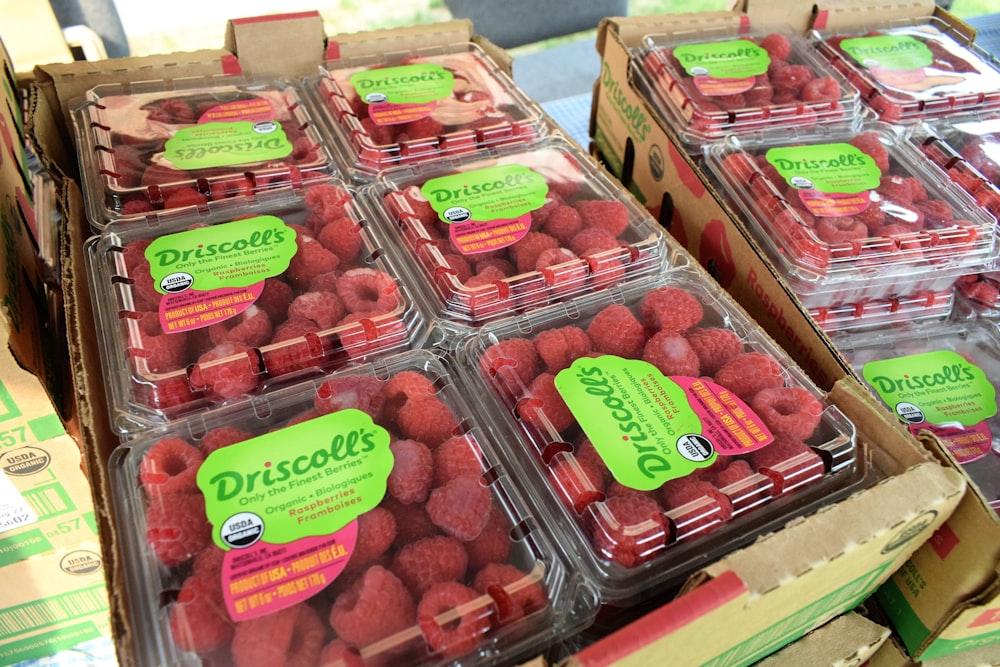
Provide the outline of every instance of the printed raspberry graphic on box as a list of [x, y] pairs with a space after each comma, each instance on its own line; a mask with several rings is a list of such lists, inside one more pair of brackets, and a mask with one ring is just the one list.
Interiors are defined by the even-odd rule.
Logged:
[[74, 120], [88, 215], [92, 226], [99, 230], [113, 220], [154, 218], [179, 209], [189, 213], [206, 210], [233, 199], [251, 200], [264, 193], [301, 186], [304, 182], [336, 175], [332, 157], [297, 88], [286, 82], [251, 82], [235, 76], [171, 84], [103, 84], [88, 90], [85, 103], [74, 111]]
[[554, 520], [568, 535], [582, 568], [596, 581], [604, 604], [613, 609], [632, 606], [690, 574], [695, 562], [752, 540], [757, 530], [839, 496], [860, 484], [865, 465], [851, 425], [735, 305], [726, 302], [699, 272], [678, 267], [657, 278], [634, 281], [598, 294], [487, 325], [460, 345], [458, 353], [480, 392], [504, 405], [496, 421], [512, 441], [511, 464], [521, 466]]
[[423, 321], [399, 280], [399, 273], [355, 202], [354, 193], [337, 180], [311, 184], [295, 197], [245, 210], [236, 216], [218, 214], [192, 222], [180, 218], [154, 228], [114, 223], [88, 245], [114, 424], [123, 433], [133, 433], [187, 414], [263, 392], [272, 387], [382, 353], [405, 348], [422, 335]]
[[205, 419], [175, 422], [166, 430], [137, 439], [113, 457], [117, 511], [126, 527], [127, 589], [135, 615], [138, 649], [150, 664], [260, 665], [354, 663], [436, 665], [452, 660], [484, 666], [496, 655], [527, 658], [590, 622], [596, 608], [594, 590], [565, 566], [505, 472], [488, 433], [476, 422], [444, 360], [428, 351], [410, 351], [269, 394], [267, 413], [238, 406], [221, 408]]
[[510, 78], [475, 44], [464, 43], [423, 51], [393, 52], [328, 62], [320, 74], [310, 85], [347, 169], [356, 171], [361, 179], [391, 167], [431, 161], [498, 146], [529, 143], [546, 133], [540, 109], [520, 91]]

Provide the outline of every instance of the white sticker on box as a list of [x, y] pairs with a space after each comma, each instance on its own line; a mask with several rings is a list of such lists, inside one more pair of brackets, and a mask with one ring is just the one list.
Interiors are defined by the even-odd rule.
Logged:
[[38, 521], [38, 516], [4, 472], [0, 471], [0, 533], [26, 526]]

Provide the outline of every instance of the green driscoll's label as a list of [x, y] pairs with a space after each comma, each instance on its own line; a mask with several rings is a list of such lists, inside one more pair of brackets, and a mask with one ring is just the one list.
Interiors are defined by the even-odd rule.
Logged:
[[207, 516], [213, 527], [213, 538], [221, 549], [245, 548], [263, 539], [270, 544], [287, 544], [304, 538], [326, 536], [339, 530], [362, 514], [379, 505], [385, 495], [387, 478], [393, 466], [389, 433], [362, 411], [350, 409], [326, 415], [214, 451], [198, 470], [197, 483], [205, 496]]
[[675, 48], [673, 54], [687, 73], [692, 76], [707, 76], [719, 79], [739, 79], [765, 74], [771, 61], [766, 50], [749, 40], [733, 40], [713, 43], [682, 45]]
[[460, 223], [472, 220], [482, 222], [519, 217], [543, 207], [549, 188], [542, 175], [522, 165], [508, 164], [430, 179], [421, 186], [421, 192], [445, 223]]
[[157, 238], [148, 247], [145, 252], [156, 289], [163, 294], [173, 294], [192, 289], [204, 291], [229, 287], [245, 287], [283, 273], [297, 250], [295, 231], [275, 216], [260, 216], [172, 234]]
[[973, 426], [994, 416], [997, 411], [995, 388], [980, 368], [953, 351], [941, 350], [926, 353], [870, 362], [864, 365], [862, 372], [864, 378], [875, 390], [882, 399], [905, 422], [913, 424], [925, 422], [936, 425], [959, 424], [963, 426]]
[[439, 65], [431, 63], [419, 63], [415, 64], [380, 68], [355, 73], [348, 78], [350, 83], [366, 103], [421, 104], [443, 99], [451, 96], [454, 86], [454, 77], [452, 72]]
[[903, 70], [917, 70], [931, 65], [933, 61], [933, 54], [926, 44], [912, 37], [904, 36], [881, 35], [846, 39], [840, 43], [840, 48], [860, 65], [870, 69]]
[[874, 159], [863, 151], [848, 143], [833, 143], [816, 145], [774, 148], [768, 150], [765, 155], [766, 160], [774, 167], [788, 184], [799, 189], [810, 189], [825, 193], [845, 193], [852, 194], [876, 189], [880, 183], [881, 172]]
[[192, 170], [280, 160], [291, 154], [293, 148], [279, 122], [271, 120], [258, 121], [210, 122], [179, 129], [165, 144], [163, 157], [179, 170]]

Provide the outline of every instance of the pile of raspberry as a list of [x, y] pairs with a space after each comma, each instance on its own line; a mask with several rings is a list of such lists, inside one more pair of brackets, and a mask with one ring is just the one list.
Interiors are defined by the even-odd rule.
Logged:
[[[131, 367], [130, 396], [139, 403], [173, 416], [193, 406], [215, 404], [256, 392], [266, 384], [282, 383], [388, 350], [399, 349], [407, 345], [406, 301], [388, 264], [371, 261], [372, 241], [356, 216], [350, 191], [329, 182], [306, 188], [303, 209], [286, 216], [285, 222], [295, 231], [297, 250], [284, 273], [265, 279], [261, 296], [245, 311], [209, 326], [185, 331], [164, 332], [158, 311], [163, 295], [155, 289], [145, 250], [152, 238], [129, 241], [120, 252], [131, 301], [118, 312], [122, 349]], [[117, 284], [121, 276], [108, 277]]]
[[501, 499], [503, 481], [483, 478], [490, 466], [474, 434], [464, 430], [432, 377], [410, 367], [385, 380], [363, 375], [332, 376], [317, 386], [313, 406], [285, 423], [291, 424], [344, 409], [360, 409], [389, 431], [394, 462], [382, 503], [358, 517], [358, 540], [343, 573], [320, 593], [292, 607], [256, 619], [232, 622], [222, 596], [222, 550], [213, 544], [203, 496], [195, 482], [200, 465], [212, 452], [259, 435], [240, 426], [219, 426], [196, 441], [167, 436], [151, 446], [141, 460], [137, 478], [146, 503], [145, 534], [149, 550], [168, 572], [164, 590], [180, 587], [168, 610], [171, 639], [180, 650], [197, 653], [212, 664], [257, 667], [280, 665], [362, 665], [422, 664], [435, 660], [460, 658], [505, 632], [536, 632], [549, 602], [543, 574], [524, 542], [514, 542], [508, 502]]
[[[630, 569], [661, 556], [673, 543], [704, 535], [726, 524], [732, 517], [822, 478], [827, 471], [819, 455], [808, 444], [813, 438], [823, 436], [819, 427], [825, 405], [807, 388], [789, 383], [781, 363], [768, 353], [752, 350], [731, 328], [713, 324], [697, 296], [682, 287], [665, 284], [649, 292], [636, 303], [606, 305], [589, 319], [545, 329], [531, 337], [505, 337], [482, 350], [477, 361], [480, 374], [509, 410], [537, 456], [552, 491], [588, 538], [595, 556]], [[640, 491], [616, 481], [598, 452], [569, 409], [554, 383], [555, 376], [577, 359], [606, 355], [647, 361], [667, 376], [699, 377], [711, 380], [743, 399], [774, 435], [773, 443], [743, 456], [719, 455], [715, 463], [688, 476], [667, 482], [654, 491]]]
[[317, 82], [318, 94], [352, 153], [358, 167], [370, 171], [379, 171], [393, 166], [437, 159], [442, 156], [457, 155], [485, 148], [531, 141], [538, 137], [539, 114], [530, 108], [511, 83], [501, 79], [493, 66], [475, 51], [430, 56], [413, 55], [393, 64], [394, 67], [425, 63], [435, 64], [452, 73], [455, 82], [450, 96], [431, 102], [427, 115], [401, 123], [378, 123], [370, 116], [368, 104], [349, 81], [352, 74], [377, 68], [347, 68], [331, 70]]
[[875, 266], [938, 260], [952, 261], [974, 248], [983, 230], [980, 225], [963, 217], [964, 211], [955, 211], [949, 203], [929, 194], [923, 177], [915, 175], [899, 160], [895, 159], [876, 131], [865, 131], [847, 141], [870, 157], [878, 167], [881, 174], [879, 186], [868, 192], [870, 204], [858, 214], [838, 216], [815, 216], [807, 209], [798, 189], [788, 184], [766, 157], [766, 149], [759, 152], [733, 152], [722, 159], [721, 168], [752, 204], [762, 228], [785, 248], [795, 263], [823, 273], [849, 262], [861, 265], [869, 263]]
[[470, 324], [479, 324], [502, 315], [520, 312], [587, 291], [604, 288], [646, 272], [663, 251], [640, 234], [627, 204], [588, 184], [573, 155], [556, 151], [546, 155], [556, 168], [545, 171], [548, 192], [543, 206], [530, 212], [530, 231], [514, 244], [480, 253], [462, 254], [449, 236], [449, 224], [442, 221], [416, 184], [385, 192], [383, 202], [387, 214], [398, 227], [404, 243], [437, 294], [447, 317]]
[[844, 118], [846, 113], [841, 101], [853, 94], [842, 88], [839, 82], [798, 55], [788, 37], [781, 33], [770, 33], [760, 38], [743, 37], [766, 50], [770, 61], [766, 72], [756, 76], [752, 87], [745, 91], [723, 95], [705, 95], [697, 88], [693, 77], [687, 73], [669, 47], [651, 50], [644, 58], [645, 71], [654, 79], [662, 97], [673, 100], [679, 93], [684, 99], [674, 102], [684, 117], [690, 118], [688, 128], [700, 135], [719, 138], [737, 129], [741, 132], [768, 129], [776, 124], [801, 128]]
[[252, 93], [247, 91], [229, 92], [225, 102], [262, 98], [269, 101], [292, 149], [288, 157], [264, 163], [247, 163], [224, 167], [184, 170], [176, 167], [164, 156], [165, 144], [178, 130], [197, 125], [202, 115], [222, 103], [219, 97], [205, 93], [176, 94], [148, 102], [129, 96], [111, 96], [103, 98], [91, 114], [96, 116], [97, 127], [109, 133], [110, 147], [98, 139], [92, 147], [100, 170], [99, 178], [105, 187], [106, 207], [120, 216], [137, 216], [157, 211], [205, 207], [211, 202], [236, 197], [248, 197], [267, 190], [295, 185], [328, 175], [328, 160], [310, 123], [301, 121], [300, 103], [286, 91], [263, 90]]
[[1000, 164], [997, 160], [997, 147], [1000, 142], [1000, 133], [988, 131], [981, 127], [971, 132], [953, 132], [943, 140], [929, 140], [921, 142], [919, 146], [923, 153], [937, 165], [946, 171], [952, 180], [975, 199], [977, 204], [995, 216], [1000, 212]]

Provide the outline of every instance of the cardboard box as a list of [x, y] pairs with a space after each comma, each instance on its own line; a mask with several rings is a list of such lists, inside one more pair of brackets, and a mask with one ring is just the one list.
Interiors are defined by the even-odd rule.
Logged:
[[[597, 47], [602, 57], [602, 76], [596, 85], [591, 120], [594, 153], [697, 259], [803, 367], [821, 387], [834, 388], [856, 378], [770, 264], [739, 219], [710, 186], [710, 182], [672, 131], [631, 85], [629, 49], [639, 46], [644, 35], [676, 30], [685, 25], [739, 25], [749, 19], [751, 25], [779, 19], [804, 31], [815, 19], [832, 26], [876, 20], [879, 12], [885, 15], [937, 16], [955, 25], [958, 34], [969, 34], [968, 28], [928, 2], [881, 8], [865, 3], [838, 3], [829, 9], [784, 2], [752, 1], [728, 11], [653, 17], [609, 18], [600, 25]], [[925, 545], [887, 584], [882, 594], [896, 600], [894, 625], [908, 630], [904, 633], [917, 656], [932, 656], [969, 647], [972, 643], [1000, 640], [1000, 621], [996, 565], [1000, 554], [997, 518], [973, 491], [934, 541]], [[927, 444], [941, 460], [948, 460], [931, 438]], [[948, 549], [934, 548], [942, 540]]]
[[793, 667], [812, 664], [840, 667], [863, 664], [877, 652], [890, 635], [890, 630], [854, 612], [848, 612], [811, 632], [801, 639], [758, 663], [758, 667]]
[[[798, 334], [796, 356], [814, 360], [806, 370], [831, 391], [831, 400], [857, 425], [859, 441], [869, 449], [873, 465], [884, 478], [877, 485], [798, 521], [703, 569], [677, 599], [602, 640], [569, 661], [573, 665], [717, 664], [748, 664], [771, 653], [853, 607], [885, 579], [950, 515], [966, 487], [961, 475], [931, 460], [847, 372], [843, 365], [797, 310], [786, 308], [786, 327]], [[302, 35], [314, 36], [318, 14], [231, 22], [226, 49], [97, 63], [79, 63], [39, 68], [33, 90], [29, 136], [40, 149], [42, 162], [60, 179], [61, 205], [65, 220], [63, 288], [77, 412], [96, 501], [116, 639], [122, 664], [133, 664], [132, 637], [121, 572], [116, 563], [116, 527], [109, 511], [110, 493], [104, 465], [117, 442], [108, 422], [88, 289], [82, 271], [84, 241], [88, 234], [80, 189], [72, 177], [76, 170], [67, 121], [72, 102], [89, 86], [108, 81], [219, 73], [254, 62], [273, 69], [284, 65], [260, 56], [259, 48], [287, 45], [287, 77], [305, 74], [310, 59], [331, 53], [382, 49], [389, 39], [394, 50], [424, 43], [474, 39], [467, 21], [327, 39], [324, 52]], [[268, 38], [244, 41], [247, 35], [263, 29]]]

